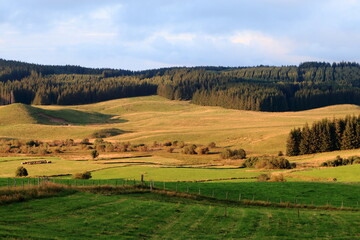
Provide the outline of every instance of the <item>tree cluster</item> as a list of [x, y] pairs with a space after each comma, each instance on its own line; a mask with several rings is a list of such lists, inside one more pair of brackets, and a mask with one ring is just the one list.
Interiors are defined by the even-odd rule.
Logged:
[[311, 127], [307, 124], [301, 129], [300, 128], [291, 130], [287, 140], [287, 147], [286, 152], [288, 156], [292, 156], [315, 153], [339, 150], [354, 149], [360, 148], [360, 116], [357, 117], [348, 115], [344, 118], [330, 120], [326, 119], [313, 123]]
[[222, 159], [245, 159], [246, 157], [246, 153], [244, 149], [240, 149], [232, 150], [227, 148], [222, 151], [220, 155]]
[[358, 156], [352, 156], [346, 159], [347, 158], [342, 158], [339, 156], [337, 156], [335, 160], [329, 160], [324, 162], [319, 166], [326, 167], [335, 167], [347, 165], [360, 164], [360, 157]]
[[247, 158], [242, 167], [249, 168], [268, 169], [289, 169], [296, 168], [296, 164], [295, 163], [291, 163], [286, 159], [282, 157], [267, 156], [264, 156], [260, 157], [253, 157]]

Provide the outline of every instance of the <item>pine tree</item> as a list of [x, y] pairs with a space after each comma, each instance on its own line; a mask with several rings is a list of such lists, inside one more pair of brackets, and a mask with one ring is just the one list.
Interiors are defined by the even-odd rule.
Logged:
[[300, 151], [299, 147], [301, 140], [301, 133], [300, 129], [293, 129], [290, 133], [287, 140], [287, 147], [286, 152], [288, 156], [295, 156], [299, 155]]
[[320, 123], [321, 125], [321, 135], [320, 133], [321, 144], [319, 150], [320, 152], [324, 152], [331, 151], [333, 143], [332, 144], [330, 125], [327, 119], [325, 119]]
[[307, 122], [302, 130], [301, 135], [301, 139], [299, 147], [299, 154], [303, 155], [304, 154], [308, 154], [312, 152], [310, 152], [311, 140], [311, 133], [310, 129], [308, 125], [308, 123]]
[[336, 119], [335, 122], [335, 149], [333, 150], [339, 150], [341, 149], [342, 141], [342, 137], [345, 127], [345, 123], [343, 119]]
[[352, 149], [356, 148], [357, 142], [355, 125], [354, 124], [353, 118], [348, 118], [344, 131], [342, 138], [341, 145], [341, 149], [344, 150], [348, 149]]

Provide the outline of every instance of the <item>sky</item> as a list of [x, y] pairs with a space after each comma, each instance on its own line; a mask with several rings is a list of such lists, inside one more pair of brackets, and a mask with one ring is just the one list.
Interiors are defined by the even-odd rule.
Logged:
[[137, 70], [175, 66], [222, 66], [295, 65], [307, 61], [317, 61], [336, 62], [343, 61], [360, 62], [360, 0], [143, 0], [0, 0], [0, 58], [41, 64], [62, 65], [68, 64], [90, 67], [104, 67]]

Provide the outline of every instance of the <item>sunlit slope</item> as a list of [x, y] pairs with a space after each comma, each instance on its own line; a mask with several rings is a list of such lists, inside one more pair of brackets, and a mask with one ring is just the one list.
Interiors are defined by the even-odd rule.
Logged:
[[113, 119], [113, 115], [97, 113], [97, 112], [80, 111], [68, 108], [63, 108], [55, 110], [49, 110], [34, 106], [27, 105], [25, 104], [17, 103], [0, 107], [0, 125], [27, 124], [33, 124], [58, 125], [81, 124], [108, 123], [112, 123], [121, 122], [117, 119]]
[[20, 138], [21, 137], [45, 139], [61, 139], [69, 137], [79, 139], [86, 137], [94, 131], [98, 129], [114, 127], [127, 131], [127, 133], [110, 138], [109, 140], [126, 141], [137, 143], [153, 143], [153, 141], [166, 141], [181, 140], [194, 143], [205, 144], [213, 141], [222, 146], [241, 146], [249, 152], [260, 153], [274, 153], [285, 149], [285, 143], [288, 132], [295, 127], [301, 127], [306, 122], [310, 123], [325, 118], [342, 117], [348, 114], [360, 114], [360, 107], [353, 105], [339, 105], [299, 112], [285, 112], [281, 113], [245, 111], [226, 109], [218, 107], [199, 106], [182, 101], [171, 101], [158, 96], [141, 97], [121, 99], [92, 104], [75, 106], [36, 106], [40, 108], [56, 112], [58, 118], [67, 118], [60, 116], [63, 110], [90, 113], [99, 113], [109, 117], [110, 121], [97, 122], [97, 124], [76, 126], [57, 126], [37, 125], [37, 131], [32, 131], [32, 123], [19, 125], [15, 127], [5, 126], [0, 127], [0, 136]]
[[32, 107], [27, 105], [21, 104], [14, 104], [10, 105], [0, 106], [0, 125], [22, 124], [31, 124], [36, 123], [38, 122], [36, 118], [32, 115]]

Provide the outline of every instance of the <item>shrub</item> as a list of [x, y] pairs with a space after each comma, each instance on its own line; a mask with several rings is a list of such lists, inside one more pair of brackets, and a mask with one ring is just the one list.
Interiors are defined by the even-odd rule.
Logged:
[[234, 149], [233, 154], [232, 158], [235, 159], [245, 159], [246, 157], [246, 153], [244, 149], [237, 149], [239, 150], [235, 150]]
[[143, 146], [139, 146], [137, 149], [142, 152], [147, 152], [148, 150], [148, 149], [147, 145], [141, 145]]
[[197, 147], [195, 150], [196, 153], [200, 155], [207, 154], [209, 153], [209, 148], [207, 147]]
[[182, 141], [179, 141], [177, 144], [179, 148], [183, 148], [185, 145], [186, 144]]
[[38, 149], [37, 150], [37, 154], [44, 155], [51, 153], [51, 152], [44, 148], [40, 148]]
[[66, 139], [64, 143], [66, 146], [74, 146], [75, 144], [74, 140], [72, 139]]
[[105, 138], [113, 136], [116, 136], [124, 133], [124, 131], [116, 128], [111, 128], [109, 129], [102, 129], [94, 132], [91, 136], [91, 138]]
[[269, 181], [278, 182], [284, 182], [287, 180], [285, 179], [283, 174], [278, 174], [280, 175], [273, 175], [270, 179]]
[[181, 152], [184, 154], [196, 154], [195, 150], [197, 147], [196, 145], [192, 144], [191, 145], [185, 146], [182, 150]]
[[284, 156], [284, 155], [282, 151], [279, 151], [278, 154], [278, 156]]
[[221, 153], [220, 155], [222, 159], [228, 159], [232, 157], [232, 151], [229, 149], [224, 149]]
[[101, 152], [105, 152], [106, 145], [104, 144], [97, 144], [95, 147], [97, 151]]
[[259, 159], [258, 157], [249, 157], [251, 158], [247, 158], [243, 164], [242, 167], [248, 168], [252, 168], [256, 166], [255, 165]]
[[226, 149], [220, 154], [221, 158], [226, 159], [245, 159], [246, 157], [246, 153], [244, 149], [232, 150], [230, 149]]
[[88, 179], [92, 178], [91, 173], [92, 172], [87, 171], [82, 173], [77, 173], [73, 175], [73, 179]]
[[23, 177], [28, 176], [28, 174], [27, 169], [21, 166], [19, 167], [18, 167], [15, 173], [16, 177]]
[[108, 143], [105, 145], [105, 151], [108, 152], [114, 152], [115, 147], [112, 145], [114, 144]]
[[99, 156], [99, 152], [96, 150], [92, 150], [90, 153], [90, 154], [92, 158], [93, 159], [97, 158]]
[[26, 145], [32, 147], [34, 146], [37, 147], [41, 144], [39, 142], [34, 140], [29, 140], [31, 141], [26, 142]]
[[290, 164], [290, 163], [287, 159], [280, 157], [273, 157], [266, 156], [262, 157], [253, 157], [249, 158], [244, 162], [242, 167], [246, 167], [251, 168], [256, 167], [254, 168], [277, 169], [290, 169], [296, 167], [296, 164]]
[[256, 168], [275, 169], [291, 169], [291, 167], [290, 163], [287, 159], [283, 158], [280, 158], [272, 157], [270, 158], [260, 159], [260, 160], [256, 162], [255, 166]]
[[264, 182], [270, 180], [270, 178], [268, 174], [260, 174], [257, 178], [258, 181], [260, 182]]
[[336, 167], [346, 165], [360, 164], [360, 157], [358, 156], [352, 156], [347, 159], [344, 159], [339, 156], [337, 156], [336, 159], [332, 160], [328, 160], [328, 161], [322, 163], [320, 166], [325, 167]]
[[87, 138], [83, 139], [80, 143], [80, 144], [89, 145], [90, 145], [89, 139]]
[[174, 148], [170, 148], [172, 147], [168, 148], [165, 150], [169, 153], [172, 153], [174, 150]]
[[56, 148], [52, 151], [54, 151], [54, 153], [59, 153], [57, 154], [62, 153], [63, 153], [60, 148]]
[[210, 142], [208, 145], [209, 148], [215, 148], [216, 147], [216, 143], [214, 142]]
[[169, 142], [166, 142], [162, 145], [165, 146], [172, 146], [172, 142], [168, 141]]

